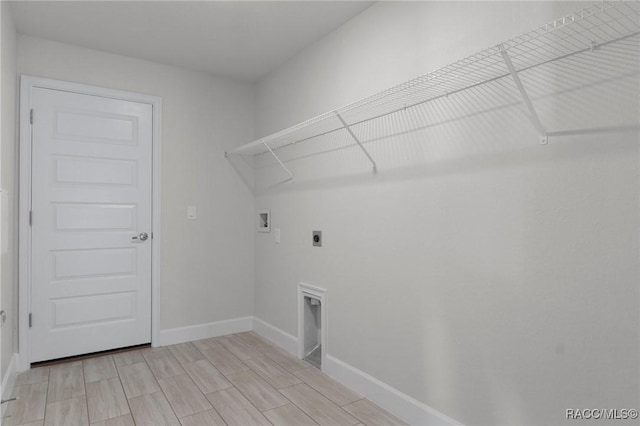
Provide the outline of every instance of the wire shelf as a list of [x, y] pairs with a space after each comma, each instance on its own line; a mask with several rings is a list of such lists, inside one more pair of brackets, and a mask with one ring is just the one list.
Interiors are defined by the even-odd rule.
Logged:
[[[630, 64], [637, 72], [640, 34], [640, 2], [604, 1], [552, 22], [493, 47], [484, 50], [446, 66], [338, 109], [318, 116], [278, 132], [239, 147], [225, 154], [249, 156], [271, 153], [288, 172], [277, 156], [278, 150], [295, 144], [317, 140], [332, 134], [348, 132], [376, 167], [375, 163], [352, 130], [363, 124], [397, 114], [419, 114], [425, 104], [438, 100], [442, 101], [453, 95], [504, 81], [512, 88], [517, 87], [536, 127], [545, 144], [547, 133], [560, 135], [562, 132], [548, 132], [538, 118], [534, 106], [527, 94], [527, 76], [535, 69], [553, 69], [558, 72], [558, 64], [572, 59], [585, 57], [587, 61], [603, 61], [603, 67], [614, 61]], [[606, 55], [599, 59], [597, 54], [605, 51]]]

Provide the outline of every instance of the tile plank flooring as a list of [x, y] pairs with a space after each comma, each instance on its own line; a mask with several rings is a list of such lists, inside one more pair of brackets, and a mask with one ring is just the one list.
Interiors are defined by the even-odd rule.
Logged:
[[159, 348], [145, 348], [50, 366], [37, 367], [19, 375], [14, 388], [15, 401], [9, 403], [2, 424], [8, 426], [151, 426], [174, 425], [178, 426], [257, 425], [292, 426], [315, 425], [355, 425], [380, 426], [405, 424], [399, 419], [332, 379], [306, 362], [299, 360], [252, 332], [247, 332]]

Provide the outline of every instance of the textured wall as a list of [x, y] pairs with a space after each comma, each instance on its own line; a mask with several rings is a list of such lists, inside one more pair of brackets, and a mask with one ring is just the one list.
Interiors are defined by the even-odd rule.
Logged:
[[[358, 148], [340, 148], [346, 141], [335, 141], [314, 151], [310, 144], [280, 151], [297, 178], [293, 184], [268, 186], [283, 177], [281, 171], [265, 167], [255, 206], [272, 209], [272, 228], [281, 228], [282, 244], [275, 244], [271, 234], [256, 235], [256, 316], [292, 334], [297, 334], [296, 285], [299, 280], [328, 289], [329, 353], [465, 424], [561, 424], [567, 407], [635, 407], [639, 398], [638, 263], [639, 173], [637, 132], [555, 139], [547, 146], [540, 146], [515, 89], [507, 94], [491, 85], [424, 107], [410, 120], [440, 121], [420, 131], [391, 137], [366, 144], [379, 167], [376, 175]], [[257, 134], [262, 136], [407, 80], [534, 28], [583, 6], [579, 3], [455, 2], [379, 2], [260, 81], [257, 91]], [[570, 62], [566, 69], [532, 82], [542, 120], [554, 129], [570, 128], [580, 121], [595, 126], [601, 119], [637, 122], [639, 116], [637, 66], [633, 76], [589, 86], [581, 78], [591, 72]], [[560, 88], [568, 79], [581, 88], [552, 99], [545, 92]], [[323, 230], [323, 248], [311, 247], [311, 230]], [[388, 120], [389, 129], [404, 124]]]
[[16, 213], [18, 196], [17, 187], [16, 111], [17, 107], [16, 94], [17, 83], [16, 64], [16, 34], [8, 3], [2, 1], [1, 42], [1, 113], [0, 176], [0, 186], [3, 193], [1, 217], [2, 228], [1, 233], [5, 250], [1, 254], [1, 291], [0, 306], [7, 314], [7, 322], [2, 326], [1, 351], [1, 370], [4, 377], [17, 343], [17, 227]]
[[[145, 61], [19, 35], [18, 42], [18, 73], [26, 74], [161, 96], [163, 100], [162, 147], [162, 261], [161, 328], [166, 329], [252, 315], [254, 289], [253, 216], [254, 196], [224, 157], [224, 151], [252, 139], [253, 133], [253, 94], [251, 85]], [[197, 205], [199, 218], [195, 221], [186, 221], [186, 205]]]

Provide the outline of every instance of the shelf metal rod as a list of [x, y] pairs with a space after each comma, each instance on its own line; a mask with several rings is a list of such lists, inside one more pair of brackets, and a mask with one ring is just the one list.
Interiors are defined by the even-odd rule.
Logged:
[[542, 124], [536, 111], [529, 97], [507, 52], [503, 44], [500, 44], [499, 48], [504, 61], [511, 74], [527, 108], [529, 110], [531, 122], [541, 135], [541, 144], [547, 144], [548, 139], [546, 130]]
[[290, 177], [291, 178], [287, 180], [293, 180], [294, 176], [291, 172], [284, 164], [271, 148], [269, 146], [266, 142], [263, 142], [264, 145], [277, 161], [280, 165]]
[[376, 172], [377, 170], [377, 166], [375, 161], [351, 129], [350, 127], [339, 113], [335, 111], [337, 117], [343, 125], [350, 135], [355, 141], [367, 157], [373, 166], [373, 171]]
[[624, 125], [622, 126], [615, 126], [595, 128], [579, 129], [575, 129], [555, 131], [549, 132], [547, 134], [548, 137], [571, 136], [578, 135], [599, 134], [618, 133], [622, 133], [635, 132], [640, 130], [640, 125]]

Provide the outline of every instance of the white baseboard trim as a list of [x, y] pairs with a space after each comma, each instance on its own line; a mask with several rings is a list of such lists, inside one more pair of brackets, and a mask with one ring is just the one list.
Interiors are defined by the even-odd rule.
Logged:
[[291, 354], [297, 357], [297, 352], [298, 351], [297, 342], [298, 338], [268, 323], [257, 317], [253, 317], [253, 330], [259, 335], [270, 341]]
[[[7, 370], [2, 378], [1, 385], [1, 399], [4, 400], [10, 398], [14, 387], [18, 372], [17, 370], [18, 362], [18, 353], [13, 353]], [[7, 408], [8, 404], [2, 404], [1, 415], [3, 419]]]
[[403, 393], [387, 384], [364, 372], [332, 356], [327, 354], [325, 364], [322, 370], [331, 377], [364, 396], [381, 407], [392, 413], [410, 425], [437, 426], [461, 425], [462, 424], [440, 412]]
[[[405, 394], [385, 383], [350, 365], [332, 356], [327, 353], [322, 371], [346, 386], [352, 389], [409, 424], [424, 426], [441, 426], [460, 425], [462, 424], [438, 411]], [[254, 317], [254, 332], [272, 342], [293, 355], [297, 357], [297, 337], [286, 332], [259, 318]]]
[[235, 333], [249, 331], [253, 329], [253, 317], [243, 317], [239, 318], [183, 327], [173, 328], [160, 331], [160, 341], [158, 346], [164, 346], [193, 341]]
[[[352, 389], [411, 425], [432, 426], [440, 426], [460, 425], [462, 424], [368, 374], [326, 353], [322, 370], [327, 374], [348, 387]], [[239, 318], [197, 325], [161, 330], [160, 335], [160, 345], [164, 346], [252, 330], [261, 336], [293, 355], [297, 357], [297, 337], [292, 335], [257, 317], [243, 317]], [[17, 354], [14, 354], [7, 372], [2, 382], [3, 394], [14, 385], [16, 375]]]

